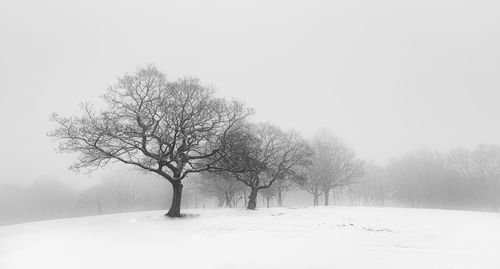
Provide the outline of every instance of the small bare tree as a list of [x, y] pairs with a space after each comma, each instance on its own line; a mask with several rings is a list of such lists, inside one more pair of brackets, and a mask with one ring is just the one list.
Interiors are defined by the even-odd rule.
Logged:
[[96, 185], [82, 192], [78, 201], [78, 204], [84, 207], [86, 207], [95, 206], [99, 215], [102, 214], [103, 208], [105, 204], [108, 200], [109, 199], [104, 192], [101, 185]]
[[108, 88], [103, 98], [107, 106], [100, 113], [89, 104], [83, 104], [84, 116], [64, 118], [55, 114], [51, 117], [58, 127], [48, 135], [60, 139], [59, 151], [79, 154], [78, 160], [71, 168], [77, 171], [82, 168], [98, 168], [112, 161], [116, 161], [134, 166], [161, 176], [172, 184], [173, 190], [172, 204], [166, 216], [181, 217], [180, 210], [182, 191], [182, 180], [189, 174], [208, 170], [211, 163], [204, 160], [217, 160], [216, 156], [224, 146], [225, 134], [252, 112], [236, 102], [228, 102], [221, 98], [215, 98], [213, 88], [202, 85], [198, 79], [185, 78], [174, 81], [167, 81], [165, 75], [152, 66], [139, 69], [135, 74], [121, 76], [116, 84]]

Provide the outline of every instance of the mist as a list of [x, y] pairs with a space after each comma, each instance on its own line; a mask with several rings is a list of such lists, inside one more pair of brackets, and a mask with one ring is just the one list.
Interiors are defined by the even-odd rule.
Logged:
[[[276, 230], [292, 228], [304, 236], [323, 224], [329, 237], [332, 228], [389, 233], [407, 225], [420, 233], [403, 242], [391, 243], [390, 247], [421, 248], [412, 238], [439, 238], [444, 245], [450, 243], [443, 223], [467, 220], [467, 236], [500, 211], [500, 34], [500, 2], [484, 0], [324, 1], [231, 1], [227, 0], [63, 1], [5, 0], [0, 5], [0, 233], [15, 238], [17, 224], [36, 225], [37, 221], [67, 219], [69, 227], [92, 227], [85, 222], [116, 220], [128, 223], [152, 221], [155, 230], [165, 215], [188, 224], [186, 230], [203, 238], [204, 232], [235, 231], [234, 238], [245, 238], [247, 230], [264, 232], [263, 242], [271, 242]], [[242, 266], [269, 267], [274, 261], [261, 264], [254, 259]], [[428, 226], [422, 224], [428, 216], [445, 219]], [[298, 261], [287, 267], [306, 268], [315, 264]], [[333, 266], [329, 261], [317, 259], [318, 268]], [[241, 217], [251, 226], [236, 230]], [[417, 220], [414, 225], [404, 221], [405, 213]], [[290, 253], [302, 253], [278, 240]], [[375, 241], [366, 244], [375, 246], [397, 239]], [[360, 268], [346, 259], [343, 268]], [[229, 265], [212, 260], [214, 269]], [[496, 249], [478, 239], [480, 247]], [[323, 248], [308, 252], [308, 256], [321, 253]], [[354, 235], [336, 230], [335, 236]], [[292, 222], [289, 227], [274, 218]], [[0, 243], [0, 268], [4, 264]], [[270, 222], [268, 229], [257, 225]], [[142, 242], [153, 243], [160, 237]], [[67, 225], [53, 231], [65, 231]], [[174, 252], [180, 248], [168, 245]]]
[[319, 128], [329, 128], [351, 145], [363, 159], [381, 164], [410, 152], [424, 149], [445, 151], [458, 147], [473, 148], [480, 144], [500, 144], [500, 130], [496, 117], [500, 112], [495, 100], [499, 99], [497, 73], [499, 66], [498, 2], [492, 1], [398, 1], [359, 1], [265, 2], [244, 2], [238, 4], [227, 1], [170, 1], [122, 2], [118, 5], [111, 1], [89, 1], [71, 4], [58, 1], [4, 1], [1, 10], [0, 32], [2, 36], [0, 72], [0, 111], [5, 130], [1, 135], [1, 146], [8, 154], [2, 154], [1, 182], [27, 183], [41, 176], [64, 178], [69, 184], [86, 185], [85, 177], [66, 171], [72, 157], [54, 153], [55, 143], [44, 135], [52, 129], [47, 117], [53, 112], [70, 115], [77, 113], [81, 102], [98, 100], [105, 88], [124, 72], [133, 72], [136, 67], [153, 62], [171, 78], [194, 74], [206, 83], [215, 85], [220, 95], [241, 100], [256, 110], [255, 120], [272, 122], [285, 129], [292, 128], [310, 136]]

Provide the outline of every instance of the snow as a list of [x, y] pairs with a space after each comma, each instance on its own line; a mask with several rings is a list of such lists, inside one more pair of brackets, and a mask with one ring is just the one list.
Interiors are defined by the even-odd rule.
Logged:
[[306, 208], [274, 208], [249, 211], [242, 209], [211, 209], [183, 210], [190, 215], [183, 219], [167, 219], [162, 211], [140, 212], [9, 225], [0, 227], [0, 268], [216, 268], [425, 268], [500, 268], [500, 214], [461, 211], [391, 208], [312, 207]]

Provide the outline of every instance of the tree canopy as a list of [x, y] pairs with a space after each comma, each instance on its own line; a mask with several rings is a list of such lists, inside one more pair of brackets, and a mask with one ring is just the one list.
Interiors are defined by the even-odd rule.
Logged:
[[71, 168], [77, 170], [84, 168], [94, 169], [105, 165], [112, 161], [119, 161], [159, 175], [173, 184], [174, 188], [173, 206], [167, 215], [176, 217], [180, 216], [180, 197], [182, 190], [181, 180], [191, 173], [207, 171], [212, 163], [205, 160], [215, 160], [224, 147], [226, 134], [253, 112], [239, 102], [226, 100], [215, 96], [215, 90], [202, 84], [198, 79], [186, 77], [173, 81], [168, 81], [165, 75], [152, 65], [138, 70], [135, 74], [127, 74], [119, 78], [117, 82], [107, 89], [103, 97], [105, 108], [99, 111], [90, 103], [82, 104], [83, 116], [63, 117], [53, 113], [52, 118], [58, 126], [49, 135], [57, 138], [61, 141], [59, 145], [59, 151], [78, 153], [78, 158]]

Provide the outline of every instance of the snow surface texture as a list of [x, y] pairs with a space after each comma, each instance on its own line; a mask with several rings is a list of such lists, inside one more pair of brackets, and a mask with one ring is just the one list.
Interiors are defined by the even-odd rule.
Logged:
[[219, 209], [183, 210], [191, 216], [183, 219], [169, 219], [163, 216], [164, 212], [156, 211], [68, 219], [4, 226], [0, 227], [0, 269], [21, 268], [222, 268], [406, 268], [500, 268], [500, 214], [459, 211], [389, 208], [318, 207], [314, 208], [275, 208], [252, 211], [241, 209]]

